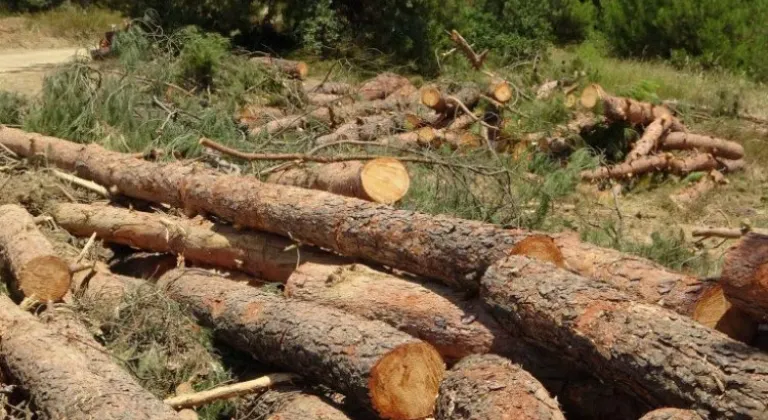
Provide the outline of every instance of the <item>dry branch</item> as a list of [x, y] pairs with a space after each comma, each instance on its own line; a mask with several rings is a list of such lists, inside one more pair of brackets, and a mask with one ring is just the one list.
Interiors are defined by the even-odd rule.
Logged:
[[199, 407], [219, 400], [232, 398], [241, 396], [271, 387], [275, 385], [293, 381], [299, 379], [299, 376], [292, 374], [288, 374], [274, 373], [256, 379], [234, 384], [227, 385], [204, 391], [188, 394], [184, 394], [165, 399], [164, 403], [176, 409]]
[[158, 284], [172, 298], [187, 306], [222, 338], [240, 350], [249, 352], [260, 361], [294, 371], [309, 379], [326, 385], [358, 401], [382, 417], [396, 419], [420, 419], [432, 414], [439, 384], [444, 374], [444, 364], [436, 350], [430, 345], [409, 336], [381, 322], [369, 321], [330, 308], [286, 299], [217, 277], [201, 270], [177, 270], [165, 274]]
[[768, 236], [768, 229], [753, 228], [749, 226], [744, 226], [738, 229], [732, 228], [714, 228], [710, 227], [702, 228], [696, 228], [692, 230], [692, 236], [695, 237], [708, 238], [713, 237], [731, 239], [739, 239], [751, 232], [759, 235]]
[[91, 191], [99, 195], [104, 198], [111, 199], [111, 195], [107, 189], [102, 186], [90, 181], [77, 177], [73, 175], [64, 173], [56, 170], [51, 171], [56, 177], [69, 183], [73, 184]]
[[675, 408], [663, 408], [655, 410], [644, 415], [640, 420], [706, 420], [694, 411]]
[[83, 326], [55, 313], [49, 325], [44, 325], [32, 315], [21, 310], [7, 296], [0, 296], [0, 363], [3, 369], [33, 397], [36, 406], [50, 419], [76, 419], [95, 418], [109, 420], [125, 419], [128, 412], [133, 418], [165, 420], [178, 419], [173, 411], [142, 388], [133, 377], [113, 362], [107, 352], [99, 346]]
[[550, 397], [546, 389], [530, 374], [520, 367], [501, 357], [493, 355], [474, 355], [463, 359], [447, 373], [441, 385], [437, 405], [436, 420], [463, 420], [486, 419], [511, 420], [565, 420], [556, 400]]
[[768, 355], [660, 307], [637, 302], [631, 297], [606, 283], [597, 282], [559, 269], [551, 265], [537, 264], [526, 258], [512, 256], [493, 265], [483, 277], [481, 296], [500, 322], [512, 332], [587, 368], [599, 377], [615, 383], [652, 406], [686, 405], [709, 418], [748, 418], [765, 414], [768, 392]]
[[255, 57], [250, 59], [250, 61], [262, 65], [270, 66], [290, 76], [302, 80], [306, 78], [309, 72], [309, 68], [307, 64], [301, 61], [295, 61], [269, 57]]
[[69, 265], [57, 255], [52, 245], [38, 229], [32, 216], [22, 207], [11, 204], [0, 206], [0, 251], [9, 265], [14, 279], [14, 286], [24, 297], [33, 301], [60, 301], [69, 290], [71, 279]]
[[310, 247], [301, 247], [297, 252], [294, 248], [295, 243], [288, 239], [267, 233], [242, 231], [230, 226], [214, 223], [201, 219], [188, 220], [165, 215], [140, 212], [105, 206], [78, 204], [59, 204], [52, 211], [57, 224], [74, 235], [86, 237], [94, 233], [105, 242], [117, 243], [148, 251], [178, 254], [191, 262], [206, 264], [217, 267], [242, 271], [266, 281], [285, 282], [300, 263], [308, 262], [325, 263], [343, 263], [343, 259]]
[[467, 58], [472, 66], [477, 70], [481, 69], [489, 51], [485, 50], [479, 54], [477, 54], [465, 39], [460, 35], [458, 31], [452, 29], [451, 34], [451, 39], [464, 54]]
[[630, 178], [646, 174], [652, 172], [669, 172], [679, 175], [685, 175], [692, 172], [701, 171], [724, 170], [726, 169], [721, 162], [709, 154], [701, 154], [686, 158], [677, 158], [667, 154], [658, 155], [643, 157], [638, 159], [610, 167], [603, 167], [593, 170], [588, 170], [581, 173], [582, 180], [590, 181], [594, 181], [611, 178], [616, 179]]
[[664, 150], [698, 150], [702, 152], [711, 154], [717, 157], [734, 160], [742, 159], [744, 156], [744, 148], [738, 143], [731, 141], [703, 135], [683, 132], [674, 132], [666, 135], [661, 142], [661, 148]]
[[401, 162], [393, 158], [377, 158], [366, 162], [356, 161], [341, 162], [295, 168], [273, 174], [268, 178], [267, 182], [325, 191], [341, 195], [379, 203], [392, 204], [403, 198], [406, 194], [410, 185], [410, 177], [406, 168]]
[[747, 233], [741, 240], [728, 251], [725, 258], [720, 280], [726, 296], [733, 305], [746, 312], [759, 321], [765, 321], [768, 317], [768, 236], [756, 233]]

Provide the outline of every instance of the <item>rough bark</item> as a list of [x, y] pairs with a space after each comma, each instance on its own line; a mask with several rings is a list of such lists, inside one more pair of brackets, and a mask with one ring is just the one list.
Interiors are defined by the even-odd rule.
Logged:
[[349, 417], [331, 403], [315, 395], [307, 393], [298, 388], [292, 387], [277, 387], [253, 399], [249, 399], [239, 410], [244, 413], [240, 418], [272, 420], [350, 420]]
[[465, 111], [459, 106], [459, 101], [469, 109], [472, 109], [478, 102], [481, 96], [480, 90], [474, 87], [466, 87], [451, 95], [442, 93], [437, 87], [426, 87], [421, 90], [421, 100], [422, 104], [441, 114], [453, 115], [457, 116]]
[[656, 150], [661, 139], [668, 130], [671, 125], [671, 121], [669, 116], [664, 115], [655, 120], [647, 126], [643, 134], [635, 144], [633, 148], [627, 156], [626, 161], [629, 162], [633, 161], [650, 154], [655, 150]]
[[253, 135], [258, 135], [262, 133], [266, 133], [272, 135], [291, 129], [295, 129], [305, 126], [309, 121], [316, 120], [328, 124], [332, 124], [332, 116], [331, 109], [327, 107], [321, 107], [304, 114], [286, 116], [278, 119], [273, 120], [265, 124], [253, 127], [249, 132]]
[[466, 130], [476, 122], [478, 117], [468, 114], [464, 114], [459, 116], [455, 119], [447, 126], [447, 130], [455, 132], [458, 131]]
[[104, 264], [96, 263], [93, 270], [85, 270], [74, 274], [73, 278], [71, 292], [80, 302], [89, 307], [102, 309], [112, 312], [123, 300], [126, 294], [144, 288], [150, 287], [149, 283], [139, 279], [113, 274]]
[[662, 150], [697, 150], [721, 158], [735, 160], [744, 158], [744, 150], [743, 146], [735, 142], [704, 135], [682, 132], [674, 132], [666, 135], [661, 142], [661, 146]]
[[546, 389], [529, 373], [504, 358], [493, 355], [473, 355], [462, 360], [448, 372], [440, 387], [436, 415], [436, 420], [459, 420], [482, 419], [509, 420], [565, 420], [557, 402], [550, 397]]
[[748, 233], [735, 245], [730, 249], [726, 255], [720, 279], [725, 294], [733, 305], [748, 313], [757, 320], [764, 321], [768, 318], [768, 236], [755, 233]]
[[439, 383], [444, 374], [444, 364], [438, 352], [430, 345], [407, 335], [381, 322], [369, 321], [330, 308], [278, 297], [241, 284], [236, 284], [201, 270], [175, 270], [166, 274], [157, 284], [173, 299], [188, 306], [204, 323], [213, 327], [216, 334], [240, 350], [249, 352], [260, 361], [289, 369], [355, 399], [382, 417], [396, 419], [420, 419], [432, 413]]
[[677, 158], [667, 154], [642, 157], [632, 161], [628, 161], [611, 167], [603, 167], [593, 170], [588, 170], [581, 173], [582, 180], [593, 181], [611, 178], [615, 179], [630, 178], [652, 172], [669, 172], [679, 175], [685, 175], [692, 172], [701, 171], [724, 170], [724, 166], [710, 154], [699, 154], [692, 157], [684, 158]]
[[26, 298], [42, 302], [53, 301], [59, 301], [66, 294], [69, 289], [71, 278], [68, 264], [56, 254], [51, 244], [37, 228], [33, 217], [23, 208], [17, 205], [10, 204], [0, 206], [0, 251], [7, 262], [14, 277], [13, 286]]
[[251, 104], [245, 106], [239, 110], [236, 116], [236, 119], [239, 123], [249, 127], [253, 127], [258, 125], [265, 124], [270, 121], [281, 119], [286, 116], [284, 110], [278, 108], [261, 106]]
[[690, 410], [674, 408], [663, 408], [655, 410], [644, 415], [640, 420], [705, 420], [697, 412]]
[[586, 88], [582, 94], [581, 99], [581, 105], [588, 109], [593, 109], [600, 105], [606, 118], [613, 121], [623, 121], [632, 124], [647, 126], [657, 119], [663, 117], [667, 117], [670, 122], [670, 131], [687, 131], [682, 123], [677, 119], [669, 108], [635, 100], [630, 98], [618, 97], [609, 94], [602, 89], [599, 85], [593, 84]]
[[453, 291], [443, 286], [413, 279], [407, 279], [370, 269], [362, 265], [328, 265], [303, 263], [291, 276], [286, 283], [285, 296], [332, 307], [369, 319], [383, 321], [409, 334], [432, 344], [446, 360], [454, 361], [468, 355], [489, 353], [508, 354], [517, 345], [481, 307], [480, 301], [466, 299], [464, 293]]
[[406, 85], [410, 85], [410, 81], [405, 77], [392, 73], [387, 72], [379, 74], [375, 77], [365, 82], [359, 87], [357, 92], [364, 100], [371, 101], [379, 99], [384, 99]]
[[719, 183], [717, 179], [724, 179], [722, 174], [718, 170], [713, 170], [707, 175], [701, 178], [698, 182], [683, 189], [670, 196], [670, 198], [680, 209], [685, 209], [687, 205], [696, 201], [702, 196], [714, 189]]
[[332, 133], [318, 137], [315, 141], [316, 144], [321, 145], [343, 140], [366, 141], [370, 141], [397, 131], [405, 127], [406, 122], [396, 116], [382, 115], [374, 115], [360, 118], [354, 121], [341, 125]]
[[758, 325], [748, 314], [740, 309], [733, 306], [724, 294], [722, 286], [718, 284], [713, 287], [703, 294], [697, 303], [692, 315], [693, 319], [706, 326], [722, 332], [734, 339], [748, 344], [752, 342], [757, 333]]
[[[448, 129], [441, 130], [432, 130], [432, 136], [421, 133], [419, 138], [423, 140], [432, 137], [426, 144], [437, 145], [447, 144], [451, 149], [458, 150], [462, 150], [473, 149], [479, 147], [483, 144], [483, 139], [479, 136], [473, 133], [465, 131], [456, 131]], [[430, 129], [428, 126], [424, 130]]]
[[300, 262], [330, 263], [342, 263], [343, 259], [310, 247], [303, 247], [298, 250], [289, 250], [295, 243], [289, 239], [266, 233], [239, 230], [233, 227], [215, 223], [199, 218], [191, 220], [106, 206], [62, 203], [53, 208], [52, 214], [57, 224], [76, 236], [87, 237], [94, 233], [102, 240], [148, 251], [178, 254], [192, 262], [245, 272], [263, 280], [275, 282], [285, 282]]
[[307, 166], [300, 168], [295, 168], [273, 174], [268, 178], [267, 182], [325, 191], [349, 197], [353, 197], [378, 203], [393, 204], [404, 197], [410, 187], [410, 177], [405, 166], [395, 158], [378, 158], [366, 162], [352, 161]]
[[290, 76], [301, 80], [305, 79], [309, 72], [309, 68], [307, 64], [301, 61], [295, 61], [269, 57], [255, 57], [250, 59], [251, 62], [272, 67]]
[[688, 406], [704, 416], [729, 419], [759, 417], [765, 415], [768, 392], [768, 355], [699, 324], [688, 318], [677, 315], [658, 306], [639, 303], [613, 286], [582, 277], [549, 265], [532, 263], [528, 258], [512, 256], [493, 265], [483, 278], [481, 296], [503, 326], [523, 338], [557, 353], [583, 366], [604, 380], [611, 381], [654, 407]]
[[117, 366], [81, 326], [56, 316], [49, 326], [44, 325], [32, 315], [23, 311], [5, 296], [0, 296], [0, 363], [5, 371], [34, 398], [35, 403], [49, 418], [96, 419], [177, 419], [175, 413], [146, 391], [126, 372]]
[[[0, 143], [22, 156], [33, 156], [36, 150], [48, 150], [48, 163], [72, 170], [76, 165], [79, 176], [110, 187], [115, 186], [123, 195], [182, 208], [189, 214], [212, 213], [237, 225], [274, 233], [337, 252], [346, 256], [364, 259], [423, 276], [438, 279], [459, 290], [477, 291], [480, 277], [489, 265], [506, 255], [520, 241], [536, 233], [522, 230], [504, 229], [485, 223], [394, 209], [387, 206], [313, 190], [263, 183], [251, 177], [226, 176], [194, 165], [176, 163], [160, 164], [105, 150], [97, 145], [81, 145], [4, 127], [0, 132]], [[563, 253], [566, 264], [580, 274], [622, 284], [628, 289], [639, 287], [649, 301], [658, 301], [673, 308], [682, 307], [677, 300], [687, 301], [701, 289], [701, 284], [689, 277], [673, 273], [650, 261], [584, 243], [571, 235], [554, 235], [553, 239]]]

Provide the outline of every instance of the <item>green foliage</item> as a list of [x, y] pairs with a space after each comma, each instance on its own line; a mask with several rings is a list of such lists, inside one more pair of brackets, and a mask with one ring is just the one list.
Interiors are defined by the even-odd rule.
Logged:
[[0, 124], [15, 125], [20, 124], [23, 116], [28, 105], [27, 100], [24, 96], [13, 92], [4, 91], [0, 91]]
[[221, 66], [223, 59], [229, 55], [229, 40], [217, 34], [203, 33], [196, 27], [185, 27], [178, 35], [182, 48], [174, 64], [174, 69], [177, 79], [189, 85], [207, 87], [212, 85], [214, 78]]

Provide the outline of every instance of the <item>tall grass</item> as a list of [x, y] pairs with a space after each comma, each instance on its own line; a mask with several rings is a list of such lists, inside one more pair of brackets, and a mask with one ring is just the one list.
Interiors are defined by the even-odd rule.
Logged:
[[27, 22], [27, 30], [53, 37], [62, 38], [82, 43], [96, 44], [106, 31], [110, 30], [112, 24], [120, 26], [123, 17], [120, 13], [99, 7], [92, 7], [84, 8], [66, 3], [55, 9], [22, 15]]

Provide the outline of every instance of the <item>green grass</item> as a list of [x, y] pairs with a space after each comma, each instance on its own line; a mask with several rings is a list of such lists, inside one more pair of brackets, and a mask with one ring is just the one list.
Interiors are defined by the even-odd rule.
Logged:
[[36, 33], [41, 33], [48, 36], [66, 39], [79, 42], [86, 42], [90, 44], [97, 44], [106, 31], [110, 30], [111, 24], [120, 25], [124, 17], [119, 13], [111, 10], [95, 7], [83, 8], [72, 5], [66, 4], [58, 8], [46, 11], [21, 15], [26, 19], [28, 31]]

